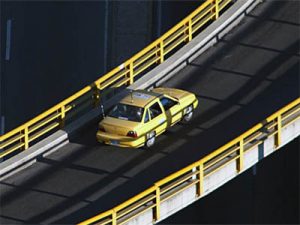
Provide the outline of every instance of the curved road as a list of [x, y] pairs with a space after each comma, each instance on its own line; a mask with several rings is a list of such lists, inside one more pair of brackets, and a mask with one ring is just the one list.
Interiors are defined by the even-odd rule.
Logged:
[[101, 145], [95, 142], [96, 123], [91, 124], [82, 129], [78, 136], [73, 138], [70, 143], [48, 157], [39, 159], [34, 165], [12, 177], [0, 182], [1, 194], [1, 223], [75, 223], [108, 209], [126, 200], [150, 186], [156, 181], [177, 170], [201, 158], [240, 134], [299, 96], [300, 37], [299, 16], [298, 10], [300, 6], [298, 1], [266, 1], [255, 9], [251, 14], [247, 15], [240, 25], [227, 35], [216, 45], [191, 63], [164, 85], [185, 89], [196, 93], [199, 101], [199, 105], [192, 123], [185, 125], [178, 125], [159, 137], [154, 148], [150, 150], [130, 149], [123, 149]]

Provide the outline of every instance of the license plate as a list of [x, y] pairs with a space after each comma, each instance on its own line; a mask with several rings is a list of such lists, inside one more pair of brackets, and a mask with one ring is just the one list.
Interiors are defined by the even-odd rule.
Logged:
[[111, 140], [110, 144], [111, 142], [111, 145], [119, 145], [119, 141], [113, 140]]

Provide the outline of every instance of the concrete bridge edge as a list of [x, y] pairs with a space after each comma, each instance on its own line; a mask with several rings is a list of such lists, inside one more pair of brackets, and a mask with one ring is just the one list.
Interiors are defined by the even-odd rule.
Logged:
[[[197, 201], [219, 188], [224, 184], [246, 171], [257, 163], [270, 155], [274, 153], [287, 144], [298, 137], [300, 134], [300, 121], [299, 119], [282, 129], [282, 141], [281, 145], [277, 147], [276, 144], [275, 136], [270, 136], [266, 139], [259, 145], [247, 152], [244, 156], [244, 161], [245, 167], [243, 171], [239, 172], [236, 170], [238, 162], [236, 160], [229, 163], [216, 172], [212, 174], [205, 178], [203, 184], [204, 188], [204, 192], [202, 196], [197, 196], [197, 189], [196, 184], [190, 186], [182, 191], [177, 193], [170, 198], [160, 204], [160, 212], [161, 218], [157, 221], [153, 220], [153, 210], [147, 210], [142, 214], [127, 222], [126, 225], [150, 225], [158, 223], [175, 213], [181, 210], [191, 204]], [[262, 146], [264, 152], [262, 158], [259, 157], [260, 153], [260, 146]]]

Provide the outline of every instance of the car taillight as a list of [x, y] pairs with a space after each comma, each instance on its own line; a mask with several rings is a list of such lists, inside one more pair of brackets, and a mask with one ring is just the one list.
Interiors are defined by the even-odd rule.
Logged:
[[129, 131], [127, 134], [127, 136], [135, 138], [137, 137], [137, 133], [134, 131]]
[[99, 125], [99, 130], [103, 132], [105, 132], [105, 130], [103, 126]]

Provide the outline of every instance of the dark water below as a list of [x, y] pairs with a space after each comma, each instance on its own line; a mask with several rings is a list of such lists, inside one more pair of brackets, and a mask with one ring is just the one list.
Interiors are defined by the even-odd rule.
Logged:
[[174, 224], [300, 224], [299, 213], [299, 192], [300, 188], [299, 181], [299, 162], [300, 138], [298, 138], [283, 148], [269, 156], [255, 166], [229, 182], [207, 196], [184, 209], [162, 222], [161, 225]]

